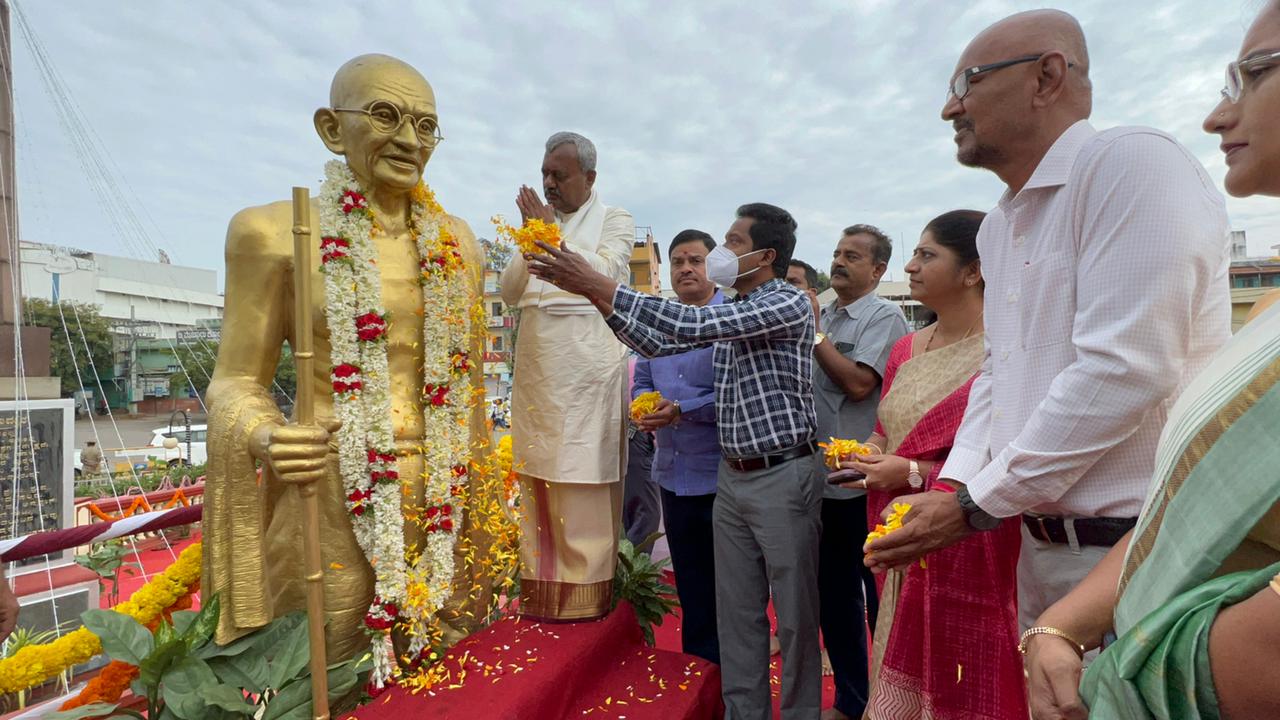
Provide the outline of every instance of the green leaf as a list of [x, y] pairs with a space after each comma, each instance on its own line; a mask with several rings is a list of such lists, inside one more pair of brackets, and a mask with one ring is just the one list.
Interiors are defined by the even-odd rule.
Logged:
[[[313, 706], [311, 700], [311, 676], [307, 675], [287, 683], [276, 696], [269, 701], [262, 720], [309, 720], [312, 716]], [[358, 663], [353, 660], [343, 663], [330, 666], [327, 672], [330, 702], [345, 695], [355, 686], [359, 678], [357, 671]]]
[[198, 615], [195, 611], [179, 611], [172, 613], [171, 618], [174, 632], [178, 635], [184, 635]]
[[267, 680], [269, 672], [266, 658], [254, 651], [247, 651], [237, 655], [213, 658], [208, 661], [211, 668], [220, 681], [259, 695], [268, 687]]
[[207, 643], [216, 630], [220, 614], [220, 601], [216, 594], [206, 601], [191, 623], [182, 634], [189, 647], [195, 647]]
[[100, 638], [103, 648], [113, 660], [118, 660], [139, 666], [143, 660], [153, 650], [153, 636], [147, 629], [129, 616], [109, 610], [92, 609], [82, 613], [83, 625]]
[[167, 621], [161, 619], [160, 624], [156, 627], [154, 644], [159, 647], [178, 638], [173, 626]]
[[156, 649], [145, 658], [139, 666], [139, 678], [147, 687], [152, 688], [160, 685], [165, 674], [173, 666], [187, 656], [188, 650], [185, 643], [179, 638], [171, 637], [170, 639], [158, 645]]
[[117, 709], [117, 704], [111, 703], [96, 702], [91, 704], [82, 706], [69, 710], [56, 712], [42, 717], [51, 720], [75, 720], [81, 718], [96, 717], [105, 716]]
[[182, 720], [202, 720], [206, 717], [204, 713], [205, 701], [201, 694], [201, 689], [206, 686], [217, 685], [217, 679], [204, 661], [193, 657], [187, 657], [173, 666], [163, 679], [162, 694], [167, 707], [174, 715]]
[[309, 626], [305, 622], [297, 624], [270, 656], [270, 668], [267, 685], [271, 688], [282, 688], [288, 681], [297, 677], [308, 665], [310, 658]]
[[197, 656], [207, 660], [216, 657], [239, 655], [251, 649], [255, 650], [260, 654], [266, 655], [299, 623], [304, 623], [306, 619], [305, 612], [298, 611], [276, 619], [266, 626], [225, 645], [205, 645], [197, 652]]
[[241, 690], [224, 684], [203, 685], [198, 692], [207, 705], [234, 712], [249, 714], [254, 713], [254, 706], [248, 703]]

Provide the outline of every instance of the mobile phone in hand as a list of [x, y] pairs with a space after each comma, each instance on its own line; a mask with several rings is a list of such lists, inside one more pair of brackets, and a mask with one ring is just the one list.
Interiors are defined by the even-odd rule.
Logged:
[[865, 479], [866, 475], [860, 471], [852, 469], [842, 469], [828, 473], [827, 480], [827, 484], [838, 485], [858, 480]]

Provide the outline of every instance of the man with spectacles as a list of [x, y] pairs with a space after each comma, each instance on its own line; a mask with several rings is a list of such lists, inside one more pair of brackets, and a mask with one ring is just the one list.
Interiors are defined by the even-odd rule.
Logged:
[[963, 50], [941, 116], [953, 125], [960, 163], [993, 171], [1008, 187], [981, 227], [978, 243], [986, 286], [986, 359], [941, 478], [956, 487], [957, 493], [927, 493], [904, 498], [914, 506], [902, 529], [870, 544], [868, 563], [878, 570], [901, 566], [976, 532], [994, 528], [1001, 518], [1022, 516], [1023, 540], [1019, 569], [1019, 611], [1023, 627], [1072, 588], [1135, 523], [1152, 473], [1155, 447], [1171, 402], [1230, 335], [1226, 217], [1223, 199], [1195, 157], [1166, 134], [1147, 128], [1120, 128], [1099, 132], [1088, 123], [1092, 101], [1086, 40], [1076, 20], [1062, 11], [1044, 10], [1013, 15], [984, 30]]
[[[527, 617], [558, 621], [589, 620], [604, 616], [611, 607], [626, 458], [628, 403], [626, 351], [589, 301], [530, 275], [524, 258], [517, 254], [500, 275], [503, 302], [521, 309], [512, 397], [512, 434], [515, 467], [519, 468], [522, 501], [521, 584], [521, 613]], [[562, 243], [588, 259], [594, 269], [619, 283], [628, 281], [635, 229], [633, 217], [623, 208], [606, 206], [595, 189], [597, 152], [593, 142], [577, 133], [557, 132], [547, 140], [541, 170], [545, 203], [530, 186], [521, 186], [515, 201], [525, 223], [534, 219], [559, 226]]]

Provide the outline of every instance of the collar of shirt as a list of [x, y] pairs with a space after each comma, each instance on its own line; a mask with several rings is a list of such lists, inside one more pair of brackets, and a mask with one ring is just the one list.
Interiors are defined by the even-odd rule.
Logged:
[[839, 300], [834, 300], [823, 309], [822, 314], [824, 321], [829, 321], [834, 313], [841, 311], [845, 312], [850, 318], [854, 320], [858, 319], [860, 313], [864, 311], [874, 303], [877, 296], [874, 289], [850, 303], [842, 307], [838, 306]]
[[1087, 120], [1080, 120], [1063, 132], [1042, 158], [1032, 176], [1017, 194], [1011, 194], [1007, 188], [998, 203], [1001, 210], [1007, 210], [1020, 204], [1025, 200], [1024, 194], [1030, 191], [1046, 188], [1060, 187], [1066, 183], [1079, 152], [1085, 143], [1098, 133]]
[[738, 294], [733, 300], [733, 302], [744, 302], [754, 297], [758, 297], [761, 293], [766, 293], [778, 289], [778, 285], [785, 288], [793, 287], [781, 279], [777, 278], [772, 278], [746, 294]]

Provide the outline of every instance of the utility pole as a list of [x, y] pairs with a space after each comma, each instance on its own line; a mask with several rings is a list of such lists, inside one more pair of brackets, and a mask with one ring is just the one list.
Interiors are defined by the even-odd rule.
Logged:
[[[131, 302], [130, 309], [130, 319], [126, 321], [115, 321], [112, 325], [112, 333], [121, 336], [128, 332], [128, 379], [127, 400], [130, 414], [137, 414], [137, 404], [139, 399], [136, 392], [138, 373], [137, 345], [139, 338], [153, 338], [158, 336], [160, 328], [157, 322], [145, 320], [137, 320], [136, 315], [136, 307]], [[149, 333], [139, 333], [140, 328], [155, 328]]]
[[[23, 327], [19, 310], [22, 300], [21, 277], [16, 190], [12, 61], [11, 55], [10, 8], [7, 0], [0, 0], [0, 83], [4, 83], [0, 90], [0, 397], [11, 399], [57, 398], [60, 394], [58, 379], [49, 377], [51, 329], [46, 328]], [[21, 348], [21, 369], [14, 361], [17, 347]], [[25, 382], [19, 383], [19, 374], [25, 377]]]

